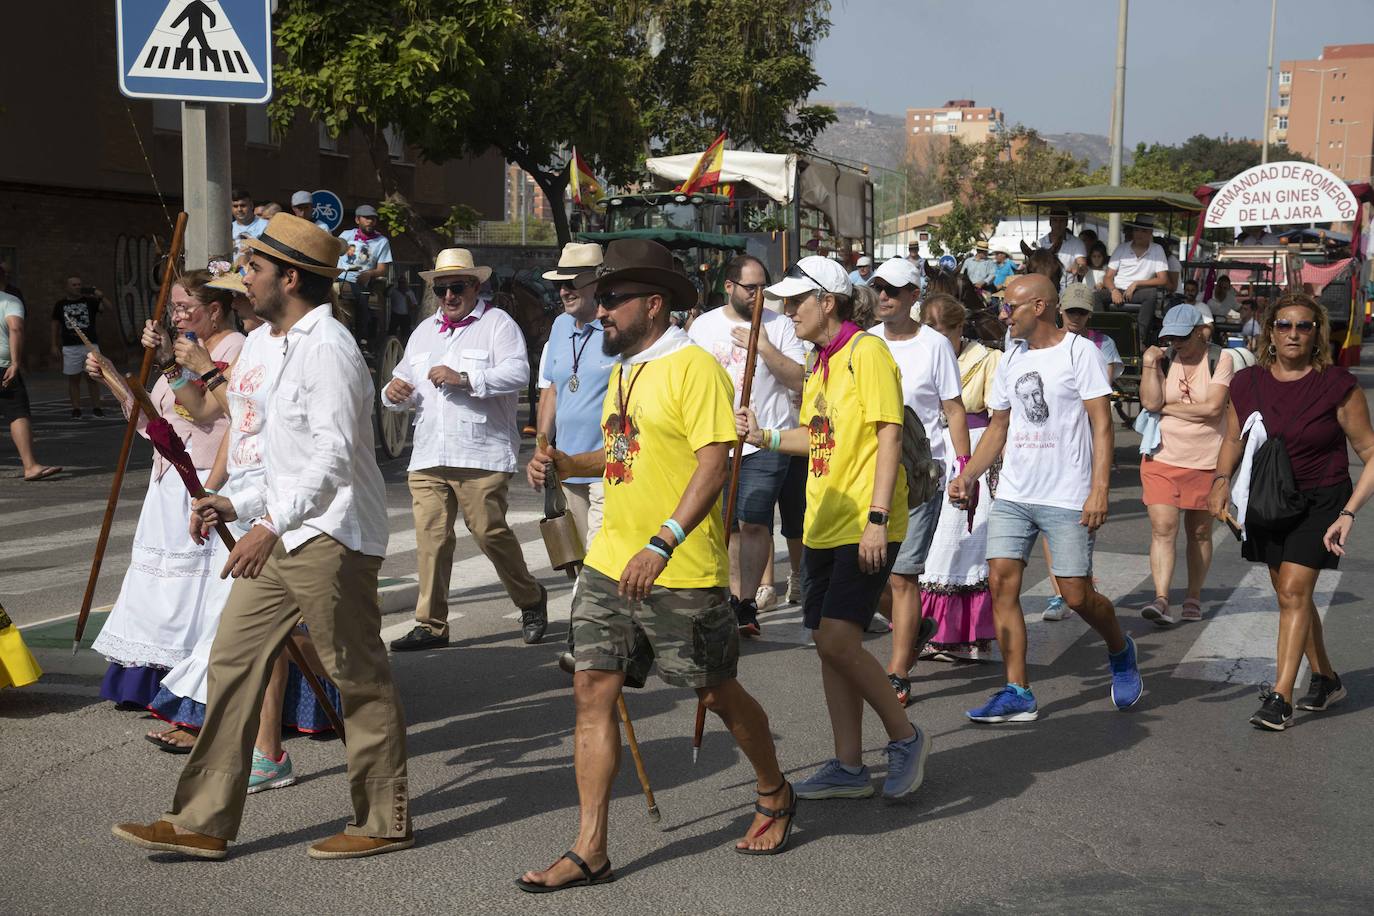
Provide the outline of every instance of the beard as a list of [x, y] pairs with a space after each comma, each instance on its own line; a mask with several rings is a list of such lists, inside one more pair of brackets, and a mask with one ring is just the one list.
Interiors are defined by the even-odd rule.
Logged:
[[748, 319], [752, 318], [754, 301], [752, 297], [748, 297], [740, 298], [733, 294], [730, 298], [730, 305], [739, 317]]
[[629, 350], [634, 350], [647, 337], [651, 326], [646, 316], [643, 321], [637, 325], [623, 326], [618, 324], [609, 328], [603, 327], [603, 339], [602, 346], [603, 354], [607, 356], [619, 356]]

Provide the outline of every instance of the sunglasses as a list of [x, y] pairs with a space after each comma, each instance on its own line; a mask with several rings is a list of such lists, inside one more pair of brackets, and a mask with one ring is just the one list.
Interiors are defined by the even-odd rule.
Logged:
[[909, 284], [905, 284], [901, 286], [894, 286], [882, 280], [873, 280], [869, 286], [880, 295], [886, 295], [890, 297], [894, 297], [904, 290], [909, 289]]
[[1278, 331], [1284, 333], [1289, 333], [1295, 329], [1299, 332], [1305, 334], [1313, 332], [1316, 326], [1315, 322], [1311, 320], [1302, 320], [1295, 322], [1288, 319], [1279, 319], [1273, 322], [1273, 327]]
[[622, 292], [618, 293], [604, 293], [596, 296], [596, 302], [599, 307], [607, 311], [612, 311], [627, 302], [636, 299], [644, 298], [655, 294], [644, 292]]
[[792, 279], [806, 279], [816, 287], [818, 292], [827, 292], [825, 286], [808, 273], [798, 262], [786, 273], [786, 277]]
[[440, 299], [445, 297], [451, 292], [455, 294], [460, 294], [468, 288], [477, 288], [481, 283], [474, 278], [460, 278], [452, 282], [441, 284], [434, 284], [433, 291], [436, 297]]

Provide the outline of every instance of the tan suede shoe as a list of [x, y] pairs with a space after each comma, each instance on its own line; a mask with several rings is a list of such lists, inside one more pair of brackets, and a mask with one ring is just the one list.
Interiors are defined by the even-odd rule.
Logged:
[[159, 820], [149, 824], [128, 823], [115, 825], [112, 829], [113, 836], [148, 849], [171, 852], [195, 858], [218, 860], [224, 859], [227, 854], [227, 843], [223, 839], [196, 833], [177, 834], [172, 824], [164, 820]]
[[358, 858], [382, 854], [410, 848], [414, 845], [413, 835], [392, 838], [382, 837], [355, 836], [344, 833], [339, 833], [311, 846], [308, 851], [309, 856], [316, 859], [341, 859]]

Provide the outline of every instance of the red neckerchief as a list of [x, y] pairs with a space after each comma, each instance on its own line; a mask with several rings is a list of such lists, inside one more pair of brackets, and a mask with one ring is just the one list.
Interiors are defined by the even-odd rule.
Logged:
[[439, 330], [441, 334], [465, 327], [476, 322], [486, 312], [477, 313], [474, 309], [474, 312], [459, 320], [453, 321], [446, 316], [440, 313], [440, 323]]
[[828, 366], [830, 357], [841, 350], [861, 328], [851, 321], [846, 320], [842, 323], [838, 332], [832, 340], [819, 351], [818, 363], [822, 371], [823, 381], [828, 381]]
[[382, 236], [380, 232], [369, 233], [360, 228], [355, 228], [354, 233], [354, 241], [367, 242]]

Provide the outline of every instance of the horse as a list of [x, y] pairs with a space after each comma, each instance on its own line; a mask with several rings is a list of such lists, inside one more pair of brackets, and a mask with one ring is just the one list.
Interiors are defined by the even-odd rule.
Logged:
[[1058, 290], [1060, 286], [1063, 274], [1063, 267], [1058, 258], [1058, 252], [1063, 239], [1048, 248], [1032, 248], [1024, 240], [1020, 243], [1022, 251], [1025, 256], [1025, 273], [1030, 274], [1040, 274], [1048, 277]]

